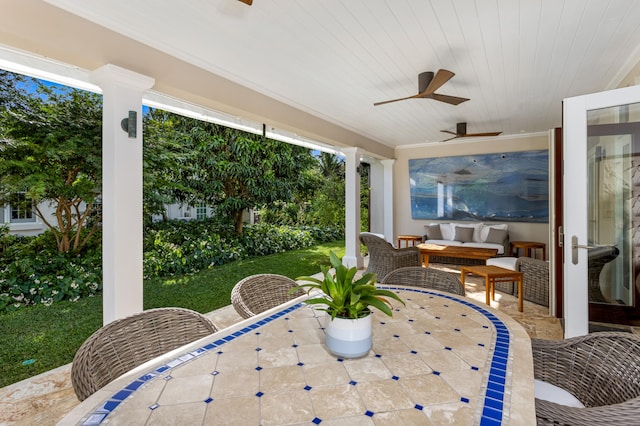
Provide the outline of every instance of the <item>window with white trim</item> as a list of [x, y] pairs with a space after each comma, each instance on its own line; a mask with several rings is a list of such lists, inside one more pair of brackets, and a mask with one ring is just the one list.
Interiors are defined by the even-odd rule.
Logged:
[[196, 218], [199, 219], [205, 219], [207, 216], [207, 212], [206, 205], [202, 204], [198, 204], [196, 207]]
[[32, 206], [26, 201], [24, 194], [15, 194], [14, 197], [16, 201], [10, 204], [10, 223], [28, 223], [36, 221]]

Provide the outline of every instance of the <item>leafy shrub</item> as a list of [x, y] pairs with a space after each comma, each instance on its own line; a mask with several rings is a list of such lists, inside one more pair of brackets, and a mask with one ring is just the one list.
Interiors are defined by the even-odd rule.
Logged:
[[[314, 226], [296, 227], [261, 224], [245, 225], [243, 236], [236, 235], [233, 226], [220, 223], [213, 219], [186, 221], [173, 221], [151, 224], [145, 228], [143, 243], [143, 265], [145, 278], [195, 273], [206, 268], [244, 258], [260, 256], [309, 247], [316, 243], [333, 241], [344, 238], [342, 229]], [[66, 254], [57, 252], [54, 236], [49, 231], [35, 237], [17, 237], [0, 228], [0, 313], [35, 304], [49, 304], [62, 300], [76, 301], [80, 298], [93, 296], [102, 290], [102, 256], [99, 236], [86, 246], [82, 254]]]
[[81, 258], [74, 257], [63, 253], [57, 253], [53, 255], [43, 253], [24, 257], [7, 262], [0, 271], [0, 312], [13, 310], [23, 306], [41, 303], [47, 305], [65, 299], [76, 301], [82, 297], [93, 296], [102, 290], [102, 276], [99, 256], [87, 255]]

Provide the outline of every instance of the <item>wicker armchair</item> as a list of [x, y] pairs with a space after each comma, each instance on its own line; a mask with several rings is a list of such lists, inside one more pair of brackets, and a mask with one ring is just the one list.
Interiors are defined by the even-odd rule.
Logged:
[[569, 407], [536, 398], [536, 416], [538, 425], [564, 425], [597, 426], [605, 424], [620, 425], [640, 425], [640, 337], [631, 333], [617, 332], [600, 332], [559, 341], [532, 339], [535, 378], [559, 387], [572, 393], [586, 408]]
[[237, 313], [245, 319], [279, 305], [304, 294], [304, 290], [298, 290], [292, 293], [288, 292], [298, 285], [295, 281], [285, 276], [274, 274], [258, 274], [244, 278], [235, 285], [231, 293], [231, 301]]
[[416, 247], [411, 247], [396, 249], [389, 243], [382, 238], [371, 234], [360, 234], [360, 242], [367, 247], [369, 255], [368, 265], [366, 273], [375, 273], [380, 281], [390, 272], [401, 267], [416, 266], [420, 266], [420, 260], [419, 249]]
[[549, 262], [537, 259], [526, 257], [519, 257], [517, 263], [517, 270], [523, 273], [523, 299], [544, 306], [549, 306]]
[[79, 400], [83, 401], [95, 392], [123, 374], [158, 356], [216, 332], [218, 328], [207, 317], [197, 312], [180, 308], [159, 308], [147, 310], [112, 322], [95, 331], [81, 346], [75, 355], [71, 370], [72, 385]]
[[465, 294], [465, 289], [461, 282], [457, 277], [450, 273], [444, 271], [418, 266], [413, 267], [405, 267], [394, 270], [385, 276], [382, 281], [383, 284], [394, 284], [421, 287], [442, 291], [464, 296]]

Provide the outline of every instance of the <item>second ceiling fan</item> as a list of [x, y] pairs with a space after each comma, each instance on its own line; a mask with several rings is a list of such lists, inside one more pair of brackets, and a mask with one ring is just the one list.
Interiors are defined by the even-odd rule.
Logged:
[[503, 132], [497, 132], [475, 133], [467, 133], [467, 122], [461, 122], [456, 124], [456, 131], [455, 133], [451, 131], [447, 130], [441, 130], [441, 132], [448, 133], [454, 135], [453, 137], [446, 139], [440, 142], [445, 142], [454, 139], [458, 138], [475, 137], [484, 137], [497, 136]]
[[441, 69], [435, 74], [432, 72], [424, 72], [418, 75], [419, 83], [419, 92], [415, 95], [397, 99], [374, 103], [374, 106], [410, 99], [421, 98], [427, 98], [455, 105], [457, 105], [470, 99], [434, 93], [443, 85], [455, 75], [452, 71]]

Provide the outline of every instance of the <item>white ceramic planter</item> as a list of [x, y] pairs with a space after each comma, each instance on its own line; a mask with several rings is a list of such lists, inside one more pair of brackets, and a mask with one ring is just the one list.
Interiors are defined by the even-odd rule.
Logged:
[[336, 318], [332, 320], [330, 316], [326, 317], [325, 331], [326, 335], [325, 343], [328, 350], [335, 355], [344, 358], [356, 358], [364, 356], [368, 354], [372, 346], [372, 314], [365, 317], [357, 319], [348, 319]]

